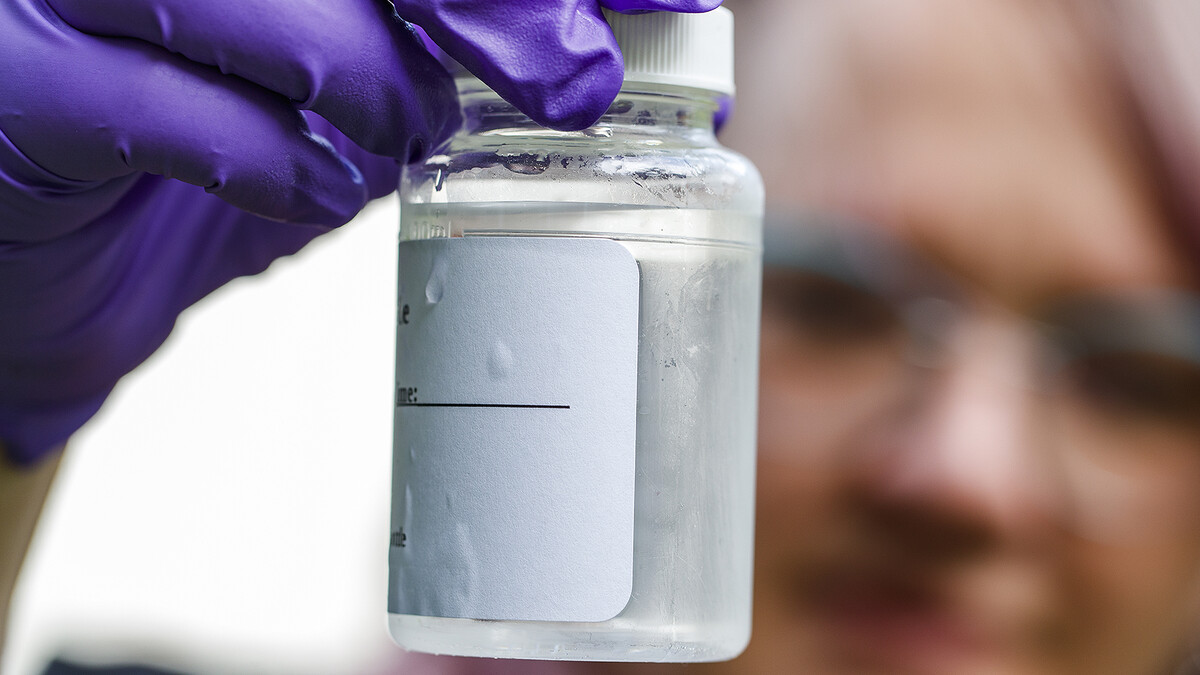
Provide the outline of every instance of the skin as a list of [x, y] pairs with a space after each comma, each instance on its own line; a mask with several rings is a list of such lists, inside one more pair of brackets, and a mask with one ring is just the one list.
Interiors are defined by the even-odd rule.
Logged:
[[37, 521], [61, 459], [61, 451], [53, 453], [39, 464], [30, 468], [17, 467], [8, 461], [0, 444], [0, 653], [2, 653], [9, 606], [23, 560], [32, 538]]
[[[951, 360], [914, 400], [890, 359], [865, 359], [804, 334], [772, 299], [796, 281], [785, 272], [767, 274], [762, 346], [759, 483], [754, 634], [747, 652], [734, 662], [685, 667], [691, 673], [803, 672], [807, 675], [1170, 674], [1187, 652], [1200, 604], [1200, 503], [1191, 487], [1200, 481], [1200, 457], [1189, 451], [1133, 460], [1113, 472], [1142, 472], [1152, 488], [1113, 506], [1139, 536], [1099, 537], [1069, 505], [1045, 449], [1043, 408], [1028, 384], [1036, 348], [1025, 316], [1071, 294], [1163, 287], [1196, 289], [1195, 265], [1170, 236], [1152, 167], [1096, 30], [1066, 4], [988, 0], [852, 0], [818, 3], [782, 1], [738, 3], [742, 76], [737, 113], [723, 141], [749, 155], [763, 172], [773, 211], [808, 209], [874, 223], [955, 276], [967, 290], [968, 312], [952, 335]], [[636, 666], [603, 672], [664, 672], [657, 667]]]

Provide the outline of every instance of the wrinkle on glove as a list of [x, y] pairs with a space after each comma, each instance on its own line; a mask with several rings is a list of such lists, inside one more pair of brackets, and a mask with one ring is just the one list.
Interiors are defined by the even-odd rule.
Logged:
[[613, 35], [601, 12], [602, 8], [623, 12], [662, 11], [695, 12], [709, 11], [720, 5], [720, 0], [527, 0], [518, 4], [464, 0], [398, 0], [394, 3], [400, 15], [424, 29], [433, 43], [539, 124], [558, 130], [580, 130], [597, 121], [617, 95], [624, 77], [624, 63]]

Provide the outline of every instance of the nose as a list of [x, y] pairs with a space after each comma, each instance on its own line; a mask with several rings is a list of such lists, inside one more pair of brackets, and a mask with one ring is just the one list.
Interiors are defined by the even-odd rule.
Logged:
[[967, 554], [1029, 527], [1044, 513], [1047, 473], [1039, 468], [1035, 397], [1031, 393], [1036, 369], [1036, 344], [1031, 328], [999, 309], [991, 309], [961, 318], [948, 333], [941, 360], [936, 366], [919, 371], [912, 394], [870, 433], [865, 435], [852, 472], [855, 500], [883, 533], [902, 542], [905, 550], [936, 554]]

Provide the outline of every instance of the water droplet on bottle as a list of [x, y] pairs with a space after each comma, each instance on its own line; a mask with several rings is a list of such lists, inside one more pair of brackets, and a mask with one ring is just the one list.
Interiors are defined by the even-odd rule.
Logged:
[[437, 304], [442, 298], [444, 293], [446, 281], [446, 258], [439, 256], [434, 259], [429, 278], [426, 286], [425, 293], [426, 299], [429, 304]]
[[489, 360], [489, 373], [493, 379], [504, 379], [511, 375], [514, 369], [514, 357], [509, 347], [501, 341], [497, 341], [494, 345]]

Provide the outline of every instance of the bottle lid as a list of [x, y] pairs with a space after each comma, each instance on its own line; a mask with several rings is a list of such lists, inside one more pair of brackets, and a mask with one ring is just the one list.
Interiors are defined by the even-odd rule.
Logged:
[[622, 14], [605, 9], [603, 14], [611, 27], [624, 57], [626, 83], [664, 84], [698, 88], [728, 95], [734, 95], [733, 59], [733, 13], [724, 7], [703, 13], [652, 12], [639, 14]]

